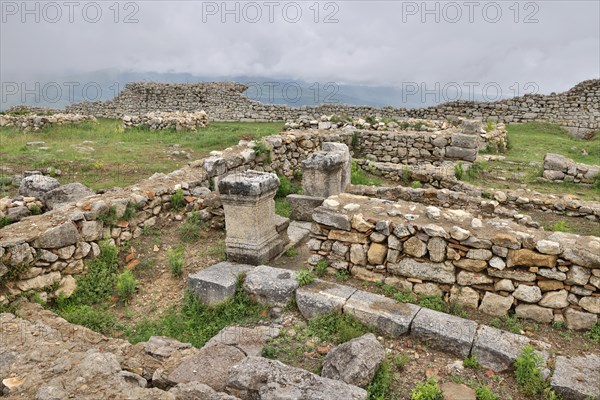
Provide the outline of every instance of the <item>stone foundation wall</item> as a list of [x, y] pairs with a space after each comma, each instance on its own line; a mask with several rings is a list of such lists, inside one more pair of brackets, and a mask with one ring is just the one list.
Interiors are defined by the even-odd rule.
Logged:
[[[192, 162], [187, 166], [168, 174], [157, 174], [131, 187], [110, 191], [104, 194], [87, 197], [75, 203], [70, 203], [42, 215], [27, 217], [0, 230], [0, 304], [23, 292], [32, 291], [44, 292], [47, 297], [52, 298], [62, 293], [69, 296], [76, 286], [74, 277], [85, 272], [84, 260], [98, 255], [102, 240], [119, 246], [141, 235], [144, 228], [151, 228], [162, 218], [169, 218], [194, 211], [198, 212], [202, 220], [209, 222], [213, 228], [224, 228], [224, 215], [220, 197], [209, 189], [225, 174], [249, 168], [264, 169], [259, 165], [265, 159], [257, 158], [253, 150], [245, 144], [222, 152], [216, 152], [209, 158]], [[184, 195], [185, 207], [182, 211], [173, 212], [171, 205], [171, 198], [179, 190]]]
[[364, 157], [370, 160], [395, 163], [416, 164], [421, 161], [428, 161], [438, 165], [445, 160], [461, 160], [467, 162], [474, 161], [478, 153], [479, 146], [483, 139], [480, 132], [472, 132], [460, 127], [453, 127], [442, 131], [428, 132], [405, 131], [399, 132], [350, 129], [318, 131], [313, 130], [287, 131], [280, 135], [268, 137], [264, 139], [267, 144], [271, 149], [272, 167], [287, 176], [293, 176], [295, 171], [301, 170], [300, 164], [311, 153], [320, 148], [323, 142], [340, 142], [346, 144], [351, 150], [355, 158]]
[[24, 130], [32, 130], [36, 131], [50, 125], [75, 124], [88, 121], [97, 122], [95, 117], [91, 115], [73, 114], [67, 114], [57, 113], [59, 114], [45, 115], [30, 114], [26, 115], [0, 115], [0, 127], [15, 127]]
[[553, 181], [560, 181], [581, 183], [593, 184], [600, 174], [600, 166], [592, 166], [576, 162], [559, 154], [547, 153], [544, 158], [543, 169], [544, 167], [543, 178]]
[[520, 316], [542, 322], [565, 321], [571, 329], [585, 329], [595, 324], [600, 313], [600, 239], [561, 233], [550, 234], [534, 229], [527, 229], [508, 221], [496, 219], [483, 221], [462, 210], [442, 210], [436, 207], [404, 202], [391, 203], [377, 199], [343, 194], [328, 198], [313, 214], [313, 227], [310, 240], [307, 245], [313, 254], [309, 259], [309, 264], [314, 265], [325, 258], [331, 271], [346, 270], [359, 279], [387, 283], [404, 291], [427, 296], [440, 295], [450, 302], [498, 316], [505, 315], [512, 309]]
[[193, 131], [208, 125], [208, 119], [207, 115], [204, 111], [192, 112], [154, 112], [138, 116], [130, 116], [126, 115], [121, 118], [125, 128], [140, 127], [144, 127], [153, 130], [159, 130], [174, 129], [178, 131], [183, 130], [189, 130]]
[[156, 111], [192, 111], [205, 110], [213, 120], [258, 121], [281, 121], [294, 120], [306, 115], [315, 120], [323, 115], [346, 115], [351, 117], [414, 118], [439, 120], [453, 117], [478, 118], [484, 121], [505, 122], [548, 121], [570, 128], [573, 134], [582, 135], [600, 128], [600, 115], [596, 112], [600, 106], [600, 79], [583, 81], [565, 93], [545, 95], [528, 95], [495, 102], [485, 102], [455, 101], [427, 108], [411, 109], [387, 107], [381, 108], [332, 104], [294, 108], [283, 105], [269, 105], [251, 100], [244, 95], [247, 85], [235, 83], [205, 83], [185, 84], [129, 83], [115, 99], [109, 101], [89, 102], [74, 104], [67, 107], [67, 112], [88, 114], [105, 117], [119, 118], [123, 115], [138, 115]]

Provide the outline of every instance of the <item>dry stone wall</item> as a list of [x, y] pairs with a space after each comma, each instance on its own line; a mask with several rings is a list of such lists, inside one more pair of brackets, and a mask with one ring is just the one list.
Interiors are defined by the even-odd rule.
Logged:
[[36, 131], [50, 125], [54, 125], [75, 124], [88, 121], [93, 122], [97, 122], [95, 117], [91, 115], [74, 114], [70, 114], [57, 113], [59, 114], [45, 115], [30, 114], [24, 115], [0, 115], [0, 127], [13, 127], [24, 130], [31, 130]]
[[565, 321], [571, 329], [586, 329], [596, 324], [600, 311], [600, 240], [596, 237], [559, 233], [550, 234], [537, 230], [524, 228], [512, 222], [499, 219], [481, 220], [462, 210], [447, 210], [400, 201], [395, 203], [359, 196], [343, 194], [329, 197], [313, 214], [313, 227], [310, 240], [307, 245], [313, 254], [308, 260], [313, 266], [325, 258], [331, 270], [346, 270], [359, 279], [387, 283], [407, 292], [430, 296], [440, 295], [450, 302], [498, 316], [504, 315], [514, 309], [517, 315], [541, 322]]
[[183, 130], [188, 130], [193, 131], [208, 125], [208, 119], [207, 115], [204, 111], [190, 112], [184, 112], [177, 111], [175, 112], [153, 112], [139, 116], [136, 115], [132, 116], [126, 115], [122, 117], [123, 126], [126, 128], [139, 127], [144, 127], [153, 130], [159, 130], [174, 129], [178, 131]]
[[592, 166], [574, 162], [573, 160], [558, 154], [547, 153], [544, 158], [543, 169], [544, 167], [543, 178], [553, 181], [560, 181], [580, 183], [586, 183], [590, 184], [595, 182], [598, 178], [600, 174], [600, 166]]
[[582, 136], [592, 131], [600, 129], [600, 80], [595, 79], [579, 83], [567, 92], [547, 95], [528, 95], [495, 102], [485, 102], [455, 101], [427, 108], [413, 109], [387, 107], [379, 108], [333, 104], [293, 108], [285, 105], [269, 105], [254, 101], [245, 96], [246, 85], [237, 83], [205, 83], [185, 84], [129, 83], [114, 100], [73, 104], [66, 108], [68, 113], [79, 113], [105, 117], [118, 118], [124, 115], [139, 115], [155, 111], [195, 111], [204, 110], [215, 120], [256, 121], [281, 121], [294, 120], [306, 115], [315, 120], [324, 115], [344, 115], [360, 118], [372, 117], [393, 118], [447, 119], [453, 117], [476, 118], [484, 121], [505, 122], [522, 122], [538, 120], [553, 122], [568, 128], [573, 134]]

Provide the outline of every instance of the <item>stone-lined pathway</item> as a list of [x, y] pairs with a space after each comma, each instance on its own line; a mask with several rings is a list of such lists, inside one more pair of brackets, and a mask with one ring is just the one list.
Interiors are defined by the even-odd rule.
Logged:
[[[600, 356], [595, 354], [579, 357], [553, 357], [550, 344], [488, 326], [473, 321], [414, 305], [401, 303], [386, 297], [339, 284], [318, 280], [307, 286], [299, 287], [296, 278], [296, 272], [267, 266], [251, 266], [222, 262], [189, 276], [189, 288], [197, 292], [204, 303], [213, 303], [234, 295], [236, 289], [232, 284], [242, 272], [246, 274], [244, 288], [247, 293], [258, 301], [273, 306], [283, 306], [294, 298], [304, 318], [310, 319], [322, 314], [332, 312], [351, 314], [358, 320], [392, 337], [408, 334], [437, 348], [460, 357], [475, 355], [482, 366], [500, 372], [511, 368], [524, 346], [531, 344], [548, 365], [554, 363], [555, 371], [551, 379], [551, 387], [567, 400], [572, 399], [577, 400], [600, 399]], [[552, 373], [548, 368], [543, 373]]]

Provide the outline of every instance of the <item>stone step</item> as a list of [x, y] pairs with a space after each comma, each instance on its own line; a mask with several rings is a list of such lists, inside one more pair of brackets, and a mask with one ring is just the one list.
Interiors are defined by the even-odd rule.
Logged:
[[237, 283], [239, 276], [250, 271], [255, 267], [250, 265], [234, 263], [225, 261], [211, 266], [198, 272], [188, 275], [188, 288], [199, 296], [202, 303], [208, 305], [215, 305], [233, 297], [236, 293]]

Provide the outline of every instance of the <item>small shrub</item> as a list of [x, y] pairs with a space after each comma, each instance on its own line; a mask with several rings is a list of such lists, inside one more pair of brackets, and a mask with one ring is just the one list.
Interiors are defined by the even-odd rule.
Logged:
[[561, 321], [553, 321], [551, 325], [553, 329], [562, 330], [566, 329], [566, 325], [565, 322]]
[[464, 169], [463, 164], [462, 162], [458, 162], [458, 163], [454, 165], [454, 174], [457, 180], [462, 180], [464, 175]]
[[543, 358], [535, 352], [533, 346], [527, 344], [521, 351], [521, 352], [515, 361], [515, 373], [518, 385], [522, 388], [525, 393], [530, 396], [535, 396], [541, 393], [546, 386], [546, 384], [539, 369], [542, 365]]
[[429, 378], [424, 382], [419, 382], [411, 392], [411, 400], [443, 400], [443, 394], [441, 390], [438, 385], [437, 381], [433, 378]]
[[277, 191], [276, 196], [277, 197], [285, 197], [291, 193], [292, 191], [292, 184], [290, 180], [284, 175], [279, 175], [280, 184]]
[[398, 301], [404, 303], [415, 303], [416, 299], [414, 295], [410, 292], [396, 292], [393, 297]]
[[42, 209], [36, 204], [32, 204], [29, 209], [32, 215], [41, 215], [42, 213]]
[[478, 361], [476, 354], [473, 354], [472, 356], [465, 358], [464, 362], [463, 363], [466, 368], [477, 369], [478, 369], [481, 367]]
[[397, 370], [402, 371], [407, 365], [410, 362], [411, 358], [409, 354], [404, 353], [400, 353], [396, 355], [395, 355], [392, 361], [394, 366]]
[[182, 210], [185, 206], [185, 199], [183, 191], [179, 188], [171, 197], [170, 201], [171, 203], [171, 207], [173, 210], [178, 211]]
[[138, 207], [136, 204], [132, 203], [128, 203], [122, 217], [122, 220], [127, 221], [131, 220], [136, 215], [134, 214], [138, 211]]
[[410, 167], [406, 166], [404, 166], [402, 170], [402, 178], [403, 182], [407, 183], [410, 182], [411, 176], [411, 172]]
[[444, 301], [441, 296], [426, 296], [419, 299], [419, 305], [436, 311], [444, 312], [448, 312], [448, 307]]
[[492, 391], [488, 386], [481, 386], [476, 389], [476, 399], [479, 400], [500, 400], [500, 397], [494, 393]]
[[379, 178], [369, 176], [360, 166], [358, 163], [353, 161], [351, 171], [351, 183], [355, 185], [360, 185], [379, 186], [382, 184], [382, 180]]
[[287, 249], [285, 253], [286, 256], [291, 258], [292, 257], [296, 257], [299, 253], [299, 252], [297, 248], [292, 247], [288, 249]]
[[315, 272], [318, 277], [320, 277], [324, 276], [326, 272], [329, 265], [329, 263], [327, 259], [321, 259], [315, 266]]
[[600, 322], [597, 322], [594, 326], [587, 331], [586, 331], [584, 335], [585, 337], [598, 343], [600, 343]]
[[132, 273], [131, 270], [127, 270], [117, 276], [117, 284], [116, 282], [117, 294], [118, 296], [125, 305], [130, 301], [134, 294], [137, 286], [137, 282]]
[[4, 227], [9, 225], [10, 223], [10, 219], [9, 221], [8, 217], [4, 216], [5, 217], [0, 217], [0, 229]]
[[350, 278], [350, 274], [348, 270], [344, 269], [342, 270], [336, 270], [336, 279], [343, 282], [348, 280]]
[[411, 183], [411, 187], [414, 189], [417, 189], [422, 187], [422, 185], [420, 181], [414, 181]]
[[486, 168], [486, 164], [482, 162], [477, 162], [477, 161], [471, 164], [471, 165], [466, 172], [466, 176], [470, 179], [468, 180], [474, 180], [478, 178], [482, 175]]
[[495, 319], [491, 321], [490, 325], [495, 326], [493, 327], [504, 329], [516, 334], [520, 334], [523, 329], [521, 322], [515, 314], [506, 315]]
[[298, 271], [296, 279], [300, 287], [305, 286], [311, 284], [314, 280], [315, 279], [310, 270], [302, 270]]
[[352, 149], [356, 152], [359, 151], [359, 139], [358, 134], [357, 132], [353, 132], [351, 141], [351, 145]]
[[486, 132], [490, 132], [495, 129], [496, 125], [496, 123], [492, 121], [488, 121], [486, 124]]
[[371, 383], [366, 388], [368, 395], [367, 400], [382, 400], [388, 398], [388, 394], [390, 391], [390, 387], [392, 382], [393, 374], [391, 370], [391, 366], [389, 361], [384, 360], [377, 371]]
[[551, 228], [552, 231], [567, 232], [571, 232], [572, 230], [568, 225], [566, 221], [562, 220], [560, 220], [553, 224]]
[[318, 338], [323, 341], [331, 342], [334, 344], [344, 343], [348, 341], [361, 336], [369, 332], [368, 328], [348, 314], [339, 314], [334, 312], [321, 315], [309, 321], [307, 329], [309, 334]]
[[115, 206], [111, 206], [106, 214], [102, 214], [97, 217], [97, 221], [98, 220], [104, 223], [104, 225], [110, 226], [110, 227], [114, 226], [117, 222], [117, 211]]
[[190, 214], [185, 222], [180, 225], [179, 230], [179, 235], [182, 241], [190, 243], [195, 242], [201, 237], [202, 231], [206, 229], [206, 224], [200, 217], [198, 212], [195, 211]]
[[270, 359], [276, 359], [278, 354], [278, 351], [276, 347], [272, 345], [268, 344], [266, 344], [263, 349], [262, 352], [262, 357]]
[[465, 312], [460, 304], [455, 303], [451, 303], [449, 307], [448, 306], [448, 311], [450, 314], [458, 316], [462, 318], [467, 318], [468, 316], [467, 312]]
[[177, 278], [181, 277], [184, 263], [183, 255], [184, 249], [182, 246], [176, 247], [178, 248], [168, 250], [168, 265], [171, 272], [172, 276]]

